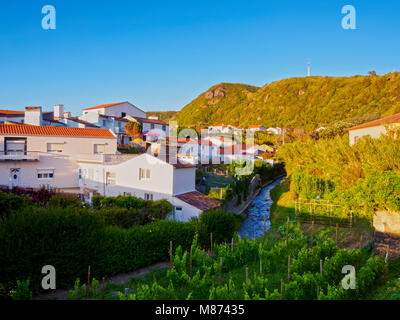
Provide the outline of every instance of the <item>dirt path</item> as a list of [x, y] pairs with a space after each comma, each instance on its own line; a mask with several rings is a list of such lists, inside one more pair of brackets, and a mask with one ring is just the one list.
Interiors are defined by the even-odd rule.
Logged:
[[[133, 278], [138, 278], [142, 277], [151, 272], [157, 269], [165, 269], [169, 267], [169, 262], [162, 262], [151, 266], [134, 271], [129, 273], [121, 274], [105, 279], [105, 286], [109, 283], [118, 284], [123, 284]], [[38, 295], [32, 298], [34, 300], [47, 300], [52, 299], [63, 300], [67, 298], [69, 291], [74, 288], [70, 288], [68, 289], [59, 289], [53, 290], [48, 293]]]

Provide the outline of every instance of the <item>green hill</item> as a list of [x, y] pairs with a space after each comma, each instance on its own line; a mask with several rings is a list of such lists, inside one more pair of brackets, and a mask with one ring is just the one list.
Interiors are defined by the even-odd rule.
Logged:
[[252, 100], [259, 87], [242, 84], [221, 83], [210, 88], [207, 92], [203, 93], [190, 103], [183, 108], [178, 114], [177, 119], [180, 126], [197, 126], [201, 124], [217, 124], [218, 122], [222, 122], [237, 125], [241, 124], [241, 121], [247, 116], [240, 110], [244, 110]]
[[400, 112], [400, 73], [390, 73], [382, 76], [325, 77], [290, 78], [270, 83], [260, 88], [243, 84], [222, 83], [212, 87], [183, 108], [176, 116], [180, 126], [193, 126], [223, 123], [243, 126], [255, 124], [261, 124], [267, 126], [281, 126], [302, 128], [308, 130], [313, 130], [321, 126], [326, 126], [340, 120], [353, 120], [361, 117], [372, 119]]

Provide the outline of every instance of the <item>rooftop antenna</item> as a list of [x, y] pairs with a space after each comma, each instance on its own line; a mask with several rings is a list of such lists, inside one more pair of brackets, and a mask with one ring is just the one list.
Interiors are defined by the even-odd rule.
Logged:
[[307, 71], [307, 75], [309, 78], [311, 74], [310, 71], [310, 60], [308, 60], [308, 67]]

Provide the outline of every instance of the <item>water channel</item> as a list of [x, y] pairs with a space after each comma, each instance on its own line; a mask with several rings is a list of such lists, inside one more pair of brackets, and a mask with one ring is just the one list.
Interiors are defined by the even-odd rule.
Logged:
[[243, 239], [247, 234], [249, 239], [257, 238], [263, 236], [264, 220], [264, 216], [266, 216], [266, 230], [270, 229], [270, 209], [273, 202], [270, 196], [270, 191], [282, 181], [286, 177], [283, 177], [276, 180], [272, 183], [262, 188], [262, 189], [256, 198], [251, 203], [248, 208], [248, 215], [245, 221], [241, 225], [241, 227], [238, 233]]

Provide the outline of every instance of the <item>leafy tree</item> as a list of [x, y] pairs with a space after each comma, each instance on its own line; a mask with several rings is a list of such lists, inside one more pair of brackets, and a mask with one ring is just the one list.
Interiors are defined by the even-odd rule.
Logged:
[[128, 136], [132, 138], [132, 140], [143, 137], [142, 136], [142, 126], [139, 122], [135, 121], [129, 121], [124, 127], [125, 130]]

